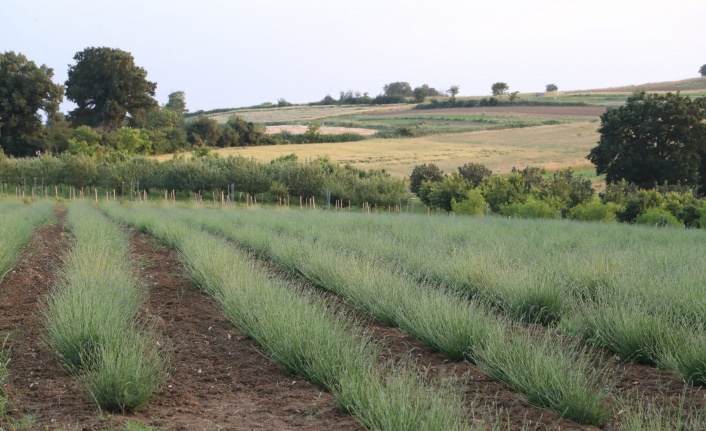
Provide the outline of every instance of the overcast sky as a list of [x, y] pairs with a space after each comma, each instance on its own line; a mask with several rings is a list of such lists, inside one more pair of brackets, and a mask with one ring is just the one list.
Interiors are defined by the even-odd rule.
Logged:
[[[562, 90], [576, 90], [684, 79], [698, 76], [699, 67], [706, 63], [706, 0], [433, 0], [231, 0], [119, 0], [1, 0], [0, 52], [14, 51], [55, 69], [55, 81], [63, 84], [75, 53], [93, 45], [118, 48], [132, 53], [137, 65], [147, 69], [148, 79], [157, 83], [157, 99], [162, 105], [170, 92], [184, 91], [189, 110], [247, 106], [283, 98], [294, 103], [317, 101], [329, 94], [337, 98], [340, 91], [349, 90], [379, 94], [386, 83], [405, 80], [415, 87], [426, 83], [441, 90], [460, 85], [460, 95], [488, 95], [493, 82], [505, 81], [512, 91], [528, 92], [543, 91], [547, 83], [555, 83]], [[65, 102], [64, 111], [72, 108]]]

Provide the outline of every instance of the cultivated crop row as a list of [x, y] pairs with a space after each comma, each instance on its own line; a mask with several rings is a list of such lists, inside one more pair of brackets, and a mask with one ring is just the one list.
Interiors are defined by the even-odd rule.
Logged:
[[[575, 345], [559, 344], [553, 334], [537, 337], [525, 329], [493, 314], [484, 303], [463, 300], [455, 293], [421, 284], [406, 275], [377, 260], [357, 255], [312, 239], [295, 236], [258, 222], [234, 224], [230, 214], [201, 211], [173, 211], [184, 220], [225, 236], [246, 248], [271, 259], [315, 284], [343, 297], [355, 307], [388, 325], [398, 327], [451, 359], [468, 359], [479, 364], [488, 374], [527, 396], [530, 403], [555, 410], [561, 415], [581, 422], [600, 425], [606, 421], [610, 413], [604, 402], [606, 395], [601, 375], [590, 367], [591, 356]], [[247, 218], [253, 214], [241, 213]]]
[[226, 241], [179, 221], [162, 212], [147, 208], [125, 209], [116, 205], [107, 205], [103, 207], [110, 216], [150, 233], [178, 250], [191, 277], [200, 287], [214, 298], [224, 313], [242, 332], [259, 342], [265, 352], [288, 372], [302, 377], [331, 391], [342, 408], [354, 415], [369, 429], [384, 430], [461, 430], [471, 428], [459, 389], [450, 383], [443, 384], [422, 379], [411, 363], [388, 363], [382, 370], [377, 364], [380, 352], [368, 333], [360, 329], [352, 319], [345, 314], [335, 312], [327, 302], [271, 277], [244, 252], [234, 248]]
[[138, 316], [146, 288], [139, 282], [134, 265], [130, 258], [128, 237], [117, 226], [91, 207], [83, 204], [73, 204], [68, 207], [67, 222], [74, 235], [73, 246], [60, 271], [60, 280], [46, 299], [43, 309], [47, 343], [65, 367], [78, 378], [82, 385], [101, 408], [112, 411], [134, 411], [143, 406], [160, 388], [166, 376], [167, 360], [157, 347], [154, 335], [145, 321]]
[[255, 215], [232, 212], [224, 223], [232, 228], [267, 229], [343, 250], [362, 258], [391, 265], [418, 280], [428, 281], [469, 297], [483, 300], [517, 320], [548, 324], [559, 324], [564, 331], [580, 335], [589, 342], [609, 349], [628, 359], [673, 371], [694, 384], [706, 384], [706, 339], [705, 335], [706, 296], [702, 294], [706, 271], [706, 261], [701, 250], [704, 238], [701, 231], [660, 230], [632, 227], [575, 223], [493, 219], [448, 219], [441, 223], [427, 218], [371, 217], [338, 214], [334, 217], [318, 214], [259, 212]]
[[21, 249], [29, 240], [34, 229], [38, 225], [51, 217], [54, 206], [45, 202], [28, 205], [22, 204], [16, 201], [1, 200], [0, 203], [0, 218], [2, 221], [0, 224], [0, 280], [16, 263]]

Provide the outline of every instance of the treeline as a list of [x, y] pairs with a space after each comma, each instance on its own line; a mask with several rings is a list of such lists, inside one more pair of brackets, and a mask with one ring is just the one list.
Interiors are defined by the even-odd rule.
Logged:
[[706, 228], [706, 200], [699, 196], [693, 187], [674, 185], [664, 185], [646, 190], [624, 180], [608, 184], [602, 193], [597, 194], [589, 180], [579, 177], [570, 169], [559, 170], [549, 175], [544, 168], [530, 167], [520, 170], [514, 169], [509, 176], [495, 175], [482, 164], [469, 163], [459, 167], [457, 172], [446, 175], [434, 164], [416, 165], [410, 177], [410, 188], [429, 207], [459, 214], [474, 215], [484, 215], [495, 214], [509, 217], [550, 219], [555, 218], [566, 218], [584, 221], [620, 222], [651, 225], [696, 228]]
[[64, 185], [79, 189], [95, 187], [127, 193], [131, 188], [150, 191], [163, 189], [180, 192], [205, 193], [227, 191], [230, 185], [236, 191], [260, 198], [261, 194], [275, 202], [290, 198], [314, 199], [323, 203], [329, 191], [332, 202], [339, 200], [346, 204], [359, 205], [365, 202], [382, 206], [394, 206], [407, 197], [408, 192], [403, 180], [393, 177], [381, 170], [366, 171], [336, 164], [325, 158], [318, 158], [312, 161], [298, 161], [296, 155], [284, 156], [267, 164], [240, 157], [221, 158], [212, 156], [205, 148], [191, 158], [177, 157], [162, 163], [148, 157], [117, 157], [114, 153], [110, 157], [96, 158], [83, 154], [77, 155], [67, 154], [29, 158], [12, 158], [0, 156], [0, 184], [22, 187], [26, 184], [47, 186]]

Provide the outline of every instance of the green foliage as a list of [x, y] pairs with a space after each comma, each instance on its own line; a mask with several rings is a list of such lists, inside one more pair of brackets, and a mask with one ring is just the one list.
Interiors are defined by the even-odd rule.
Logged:
[[37, 111], [43, 110], [50, 121], [55, 119], [59, 106], [63, 98], [63, 87], [52, 82], [53, 70], [45, 65], [38, 67], [34, 62], [27, 59], [24, 55], [9, 51], [0, 55], [0, 146], [6, 154], [14, 156], [23, 156], [34, 155], [36, 151], [44, 148], [43, 141], [45, 137], [45, 132], [42, 126], [42, 119]]
[[438, 166], [432, 163], [419, 165], [414, 167], [410, 176], [410, 190], [414, 193], [418, 195], [423, 182], [437, 182], [442, 180], [443, 176], [443, 171], [440, 170]]
[[168, 110], [177, 114], [181, 118], [182, 115], [188, 112], [186, 108], [185, 94], [182, 90], [168, 94], [168, 101], [164, 107]]
[[478, 216], [483, 215], [487, 204], [479, 189], [470, 189], [468, 192], [466, 197], [462, 200], [457, 202], [455, 198], [451, 201], [452, 210], [453, 212], [460, 215], [469, 215]]
[[305, 136], [309, 139], [315, 140], [321, 133], [321, 124], [319, 121], [313, 120], [315, 121], [311, 121], [307, 122], [307, 129], [305, 133]]
[[615, 212], [619, 210], [619, 208], [616, 204], [610, 203], [603, 203], [596, 199], [592, 199], [592, 200], [581, 203], [572, 208], [568, 213], [568, 217], [575, 220], [584, 221], [605, 222], [609, 222], [617, 220]]
[[499, 213], [503, 206], [515, 203], [522, 203], [526, 201], [525, 182], [522, 176], [518, 173], [514, 173], [505, 178], [495, 175], [483, 181], [481, 185], [481, 192], [484, 198], [494, 213]]
[[393, 98], [405, 98], [413, 96], [413, 90], [408, 82], [394, 82], [392, 83], [386, 84], [383, 88], [385, 96]]
[[459, 174], [466, 180], [474, 187], [478, 187], [482, 182], [483, 180], [492, 176], [492, 171], [482, 164], [478, 163], [467, 163], [462, 166], [458, 167]]
[[413, 92], [414, 102], [418, 103], [422, 103], [428, 97], [438, 96], [440, 93], [435, 89], [430, 87], [426, 84], [422, 84], [424, 85], [414, 88]]
[[452, 211], [452, 202], [462, 200], [467, 197], [471, 185], [461, 176], [457, 172], [450, 175], [444, 176], [442, 180], [437, 182], [428, 181], [423, 182], [419, 192], [419, 196], [423, 203], [433, 208], [443, 209], [448, 212]]
[[500, 213], [505, 216], [520, 218], [553, 219], [560, 217], [560, 213], [554, 208], [546, 202], [537, 200], [529, 196], [525, 202], [516, 202], [501, 206]]
[[609, 108], [601, 117], [600, 140], [597, 146], [593, 148], [587, 158], [594, 163], [599, 174], [606, 173], [606, 182], [611, 183], [624, 179], [644, 189], [652, 188], [660, 184], [706, 185], [706, 158], [706, 98], [693, 99], [672, 93], [662, 94], [648, 94], [642, 92], [631, 95], [624, 106]]
[[452, 85], [447, 91], [446, 89], [446, 93], [450, 96], [451, 100], [455, 100], [456, 96], [459, 92], [459, 86], [457, 85]]
[[679, 227], [683, 228], [684, 224], [679, 221], [675, 216], [665, 209], [657, 208], [648, 208], [635, 219], [635, 223], [645, 225], [660, 227]]
[[554, 84], [548, 84], [547, 83], [545, 92], [554, 92], [558, 91], [558, 86]]
[[278, 107], [283, 107], [292, 106], [292, 104], [283, 98], [279, 98], [281, 99], [278, 99], [277, 104]]
[[504, 82], [497, 82], [493, 84], [492, 83], [491, 89], [493, 96], [500, 96], [504, 94], [509, 90], [509, 86]]
[[541, 184], [541, 189], [539, 196], [548, 200], [551, 198], [555, 203], [555, 207], [565, 213], [575, 206], [590, 200], [594, 195], [595, 191], [590, 180], [584, 179], [574, 176], [574, 171], [569, 168], [554, 172], [550, 178]]
[[73, 56], [77, 64], [69, 66], [66, 88], [66, 97], [78, 106], [69, 113], [74, 125], [99, 126], [108, 129], [118, 128], [127, 119], [130, 127], [145, 127], [147, 112], [158, 107], [154, 97], [157, 84], [146, 80], [147, 73], [144, 69], [135, 65], [132, 55], [122, 50], [104, 47], [89, 47]]
[[186, 128], [187, 140], [193, 145], [199, 146], [203, 145], [210, 146], [215, 146], [221, 134], [221, 130], [215, 120], [206, 116], [199, 116], [195, 121], [188, 123]]
[[706, 63], [699, 68], [699, 72], [701, 76], [706, 76]]
[[661, 208], [664, 202], [664, 197], [656, 190], [651, 189], [649, 190], [640, 190], [626, 198], [624, 205], [624, 209], [618, 213], [619, 220], [623, 222], [634, 222], [639, 215], [651, 208]]

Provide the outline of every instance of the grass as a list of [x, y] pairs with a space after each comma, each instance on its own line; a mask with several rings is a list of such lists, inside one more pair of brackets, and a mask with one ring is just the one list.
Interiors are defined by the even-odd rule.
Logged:
[[[585, 158], [598, 141], [597, 124], [593, 122], [577, 122], [575, 123], [514, 129], [432, 135], [414, 138], [378, 139], [330, 144], [309, 144], [230, 148], [213, 150], [221, 156], [236, 155], [254, 158], [259, 161], [269, 161], [295, 152], [301, 160], [313, 159], [319, 156], [329, 156], [334, 163], [348, 164], [363, 169], [384, 169], [390, 174], [401, 177], [408, 177], [414, 166], [425, 163], [434, 163], [447, 173], [466, 163], [483, 163], [496, 173], [509, 173], [513, 167], [542, 166], [552, 170], [568, 167], [577, 168], [590, 168], [591, 164]], [[157, 156], [157, 160], [169, 160], [171, 155]]]
[[345, 314], [335, 312], [325, 301], [270, 277], [267, 272], [255, 265], [247, 254], [233, 248], [224, 240], [205, 234], [201, 231], [158, 212], [143, 208], [128, 211], [115, 205], [105, 205], [105, 209], [111, 216], [149, 232], [179, 250], [188, 273], [197, 285], [214, 297], [226, 317], [245, 334], [257, 341], [265, 352], [287, 372], [301, 377], [330, 390], [342, 408], [356, 416], [367, 428], [378, 430], [455, 430], [468, 429], [461, 393], [426, 383], [409, 362], [382, 371], [377, 368], [378, 351], [367, 333]]
[[9, 400], [5, 391], [5, 386], [9, 376], [8, 371], [8, 367], [10, 360], [10, 347], [8, 342], [9, 338], [9, 334], [4, 335], [0, 334], [0, 408], [0, 419], [4, 418], [8, 412]]
[[51, 217], [54, 206], [50, 203], [44, 202], [33, 204], [21, 204], [17, 202], [0, 200], [0, 211], [3, 221], [0, 225], [0, 280], [16, 264], [21, 249], [29, 240], [35, 227], [41, 223], [46, 221]]
[[47, 343], [67, 369], [76, 376], [95, 402], [103, 409], [122, 412], [139, 410], [158, 391], [166, 376], [167, 360], [155, 347], [154, 336], [146, 325], [137, 318], [145, 293], [145, 287], [139, 283], [134, 266], [129, 257], [129, 244], [126, 236], [118, 227], [87, 205], [74, 204], [69, 206], [67, 219], [74, 236], [73, 247], [65, 261], [60, 273], [60, 280], [43, 304], [43, 311]]

